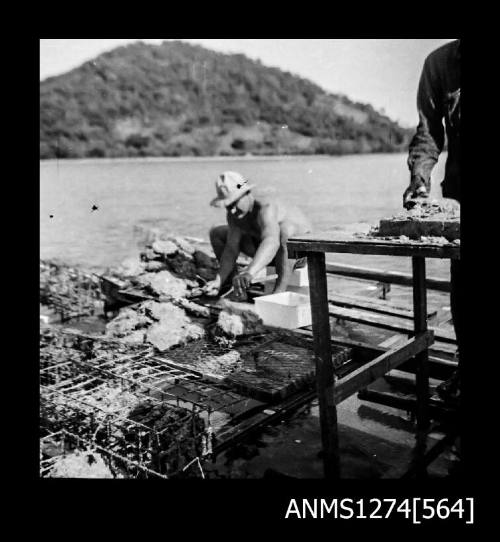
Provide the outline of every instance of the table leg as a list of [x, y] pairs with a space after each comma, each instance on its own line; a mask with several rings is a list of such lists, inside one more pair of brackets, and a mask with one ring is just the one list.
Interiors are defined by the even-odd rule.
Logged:
[[[417, 366], [416, 377], [417, 411], [416, 413], [417, 423], [417, 455], [416, 459], [417, 463], [417, 476], [426, 476], [426, 469], [423, 460], [426, 450], [427, 432], [429, 425], [428, 405], [429, 403], [429, 381], [428, 348], [416, 355]], [[427, 331], [427, 310], [425, 258], [421, 257], [412, 257], [413, 277], [413, 297], [414, 319], [414, 330], [415, 335]]]
[[312, 318], [312, 323], [316, 369], [316, 381], [319, 404], [319, 410], [325, 479], [340, 478], [340, 469], [338, 437], [337, 413], [334, 394], [334, 368], [332, 358], [331, 340], [327, 288], [327, 282], [324, 252], [309, 252], [307, 256]]

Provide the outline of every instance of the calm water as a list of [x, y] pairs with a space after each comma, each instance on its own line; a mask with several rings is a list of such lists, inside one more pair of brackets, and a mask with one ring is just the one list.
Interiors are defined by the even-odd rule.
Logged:
[[[45, 258], [59, 257], [71, 263], [99, 267], [117, 264], [126, 256], [136, 254], [139, 239], [137, 226], [160, 223], [174, 232], [206, 239], [209, 227], [225, 222], [224, 212], [210, 207], [209, 202], [214, 195], [214, 179], [223, 170], [239, 171], [262, 189], [276, 191], [291, 203], [299, 205], [308, 213], [316, 230], [342, 228], [354, 223], [377, 223], [380, 218], [400, 211], [402, 194], [409, 180], [405, 154], [338, 157], [304, 157], [176, 159], [47, 161], [40, 163], [40, 257]], [[409, 259], [342, 255], [329, 255], [328, 260], [403, 271], [410, 271]], [[429, 274], [447, 277], [449, 263], [442, 261], [428, 261]], [[439, 183], [443, 176], [444, 155], [434, 170], [433, 195], [440, 196]], [[94, 204], [99, 208], [92, 212]]]

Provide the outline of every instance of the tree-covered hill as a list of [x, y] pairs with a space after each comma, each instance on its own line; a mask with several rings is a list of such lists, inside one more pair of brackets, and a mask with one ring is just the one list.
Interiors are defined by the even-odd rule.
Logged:
[[311, 82], [276, 68], [267, 67], [240, 54], [221, 54], [193, 45], [177, 41], [154, 45], [137, 43], [112, 50], [63, 75], [46, 79], [40, 83], [40, 158], [159, 156], [198, 156], [252, 154], [338, 154], [368, 152], [388, 152], [405, 150], [411, 132], [376, 111], [369, 105], [354, 103], [344, 96], [329, 94]]

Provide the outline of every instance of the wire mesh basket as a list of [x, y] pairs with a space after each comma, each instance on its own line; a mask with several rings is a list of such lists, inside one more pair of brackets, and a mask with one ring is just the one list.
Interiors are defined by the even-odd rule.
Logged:
[[[142, 477], [179, 475], [194, 459], [210, 457], [218, 429], [231, 421], [233, 414], [246, 399], [227, 388], [205, 381], [199, 373], [175, 365], [154, 355], [150, 348], [137, 347], [61, 330], [45, 331], [41, 338], [40, 359], [40, 417], [42, 438], [57, 434], [64, 443], [60, 448], [64, 451], [76, 449], [98, 449], [112, 465], [112, 471], [127, 476]], [[42, 475], [50, 475], [51, 470], [45, 464]]]

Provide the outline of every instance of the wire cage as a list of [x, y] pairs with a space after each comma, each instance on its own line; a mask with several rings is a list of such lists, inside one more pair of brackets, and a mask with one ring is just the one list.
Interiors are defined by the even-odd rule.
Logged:
[[185, 470], [195, 461], [209, 457], [217, 440], [217, 431], [231, 422], [235, 412], [248, 400], [224, 386], [205, 380], [201, 374], [188, 368], [180, 368], [168, 360], [157, 357], [149, 347], [128, 345], [67, 331], [50, 329], [42, 332], [40, 343], [40, 414], [42, 446], [41, 475], [50, 477], [52, 470], [48, 467], [57, 461], [47, 453], [44, 439], [61, 441], [59, 447], [48, 447], [61, 451], [61, 456], [76, 450], [95, 449], [105, 457], [111, 472], [128, 477], [169, 477], [183, 473], [198, 476], [202, 468]]
[[60, 316], [62, 321], [77, 317], [81, 317], [96, 314], [102, 306], [103, 302], [98, 276], [93, 273], [74, 268], [61, 263], [50, 261], [40, 261], [40, 303], [54, 309]]
[[[40, 330], [40, 382], [41, 476], [53, 476], [55, 472], [75, 472], [65, 468], [64, 458], [69, 455], [75, 467], [89, 477], [95, 473], [86, 464], [101, 465], [101, 476], [149, 477], [203, 476], [202, 462], [211, 457], [230, 435], [238, 432], [238, 423], [256, 409], [263, 409], [270, 401], [282, 399], [284, 394], [313, 382], [314, 366], [313, 355], [302, 346], [287, 342], [281, 332], [268, 332], [231, 340], [209, 337], [188, 343], [160, 354], [147, 344], [131, 345], [117, 339], [111, 340], [66, 329], [53, 327]], [[349, 359], [349, 349], [339, 348], [334, 360], [345, 362]]]

